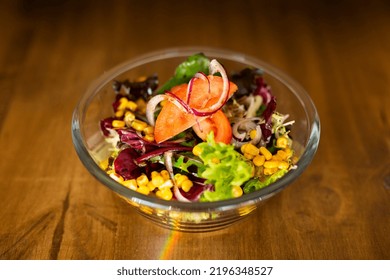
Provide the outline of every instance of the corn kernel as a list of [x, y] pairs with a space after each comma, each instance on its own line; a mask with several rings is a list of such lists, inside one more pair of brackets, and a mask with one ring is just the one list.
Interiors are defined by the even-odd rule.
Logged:
[[152, 171], [151, 173], [151, 177], [152, 179], [157, 176], [160, 176], [160, 173], [156, 171]]
[[253, 162], [255, 166], [259, 166], [258, 167], [263, 165], [265, 161], [265, 159], [264, 155], [258, 155], [253, 158]]
[[215, 164], [219, 164], [220, 163], [220, 159], [218, 158], [213, 158], [212, 157], [211, 162]]
[[99, 164], [99, 167], [104, 170], [105, 170], [107, 169], [109, 164], [108, 159], [104, 159], [106, 160], [102, 160]]
[[160, 105], [163, 107], [167, 102], [167, 100], [164, 100], [160, 102]]
[[278, 149], [277, 154], [282, 160], [287, 160], [288, 158], [288, 154], [283, 150], [279, 150]]
[[257, 132], [255, 129], [253, 131], [252, 129], [249, 133], [249, 135], [252, 140], [256, 138], [257, 134]]
[[162, 189], [164, 190], [159, 190], [156, 192], [156, 196], [162, 199], [167, 200], [171, 200], [173, 196], [173, 194], [171, 190], [169, 189]]
[[142, 131], [146, 134], [153, 134], [154, 132], [154, 127], [152, 126], [148, 126]]
[[270, 160], [272, 158], [272, 154], [268, 149], [264, 147], [260, 147], [260, 149], [259, 149], [261, 154], [264, 155], [266, 160]]
[[268, 168], [270, 169], [274, 168], [278, 168], [280, 162], [278, 161], [272, 160], [268, 160], [270, 161], [265, 161], [263, 165], [264, 165], [264, 168]]
[[147, 187], [148, 187], [150, 191], [154, 191], [156, 188], [156, 187], [153, 183], [152, 181], [149, 181], [147, 185]]
[[129, 111], [126, 111], [124, 116], [124, 120], [127, 126], [130, 127], [131, 127], [132, 122], [135, 120], [135, 114]]
[[170, 178], [169, 172], [166, 170], [162, 170], [160, 173], [160, 174], [164, 179], [165, 180], [169, 180]]
[[164, 179], [161, 175], [157, 175], [153, 177], [152, 177], [151, 181], [154, 186], [157, 187], [158, 187], [163, 184], [165, 180]]
[[122, 186], [123, 185], [128, 188], [133, 190], [137, 190], [138, 186], [137, 187], [137, 183], [135, 179], [129, 179], [131, 180], [126, 180], [122, 182]]
[[153, 135], [146, 135], [142, 138], [145, 140], [149, 142], [153, 142], [155, 139]]
[[112, 122], [112, 126], [115, 128], [121, 128], [125, 127], [125, 122], [120, 120], [113, 120]]
[[[176, 183], [178, 187], [181, 187], [183, 182], [187, 180], [189, 180], [187, 176], [185, 175], [180, 174], [176, 174], [175, 177]], [[179, 176], [176, 176], [177, 175]]]
[[284, 151], [287, 155], [287, 159], [291, 158], [293, 154], [293, 153], [292, 149], [288, 148], [285, 148]]
[[254, 157], [254, 155], [247, 153], [245, 153], [243, 154], [246, 159], [252, 160]]
[[136, 100], [137, 108], [137, 109], [141, 114], [145, 114], [146, 110], [146, 103], [144, 99], [142, 98], [140, 98]]
[[117, 110], [122, 110], [123, 112], [126, 108], [127, 104], [128, 101], [126, 97], [123, 97], [119, 99], [119, 104], [117, 108]]
[[141, 193], [145, 195], [148, 195], [150, 192], [150, 188], [149, 190], [148, 186], [142, 186], [138, 188], [137, 191], [137, 192]]
[[140, 175], [136, 180], [136, 181], [139, 187], [140, 186], [145, 186], [147, 185], [149, 181], [148, 177], [144, 174]]
[[284, 148], [288, 147], [288, 139], [286, 137], [282, 136], [278, 138], [276, 142], [276, 146], [279, 148]]
[[115, 117], [119, 118], [123, 117], [124, 113], [124, 111], [123, 110], [119, 110], [115, 112]]
[[275, 154], [274, 156], [273, 154], [271, 160], [278, 161], [283, 161], [283, 159], [279, 154]]
[[202, 152], [203, 151], [201, 147], [197, 146], [195, 146], [192, 151], [192, 153], [196, 156], [200, 156]]
[[265, 176], [266, 175], [271, 175], [275, 173], [278, 169], [279, 168], [264, 168], [263, 172]]
[[280, 169], [287, 170], [289, 168], [289, 164], [285, 161], [280, 161], [282, 162], [279, 162], [278, 168]]
[[126, 105], [126, 109], [127, 108], [132, 111], [136, 111], [138, 106], [135, 102], [131, 101], [128, 101]]
[[245, 153], [255, 156], [258, 154], [259, 154], [259, 149], [254, 145], [250, 143], [246, 144], [244, 144], [241, 148], [241, 152], [242, 150], [245, 155]]
[[232, 189], [232, 193], [233, 197], [238, 198], [236, 197], [241, 197], [243, 195], [243, 191], [241, 187], [239, 186], [233, 186]]
[[135, 119], [131, 124], [131, 127], [138, 131], [143, 131], [148, 125], [147, 123], [140, 120]]
[[187, 192], [192, 188], [193, 184], [193, 182], [189, 180], [184, 180], [186, 181], [182, 182], [182, 186], [180, 187], [184, 190], [183, 191]]

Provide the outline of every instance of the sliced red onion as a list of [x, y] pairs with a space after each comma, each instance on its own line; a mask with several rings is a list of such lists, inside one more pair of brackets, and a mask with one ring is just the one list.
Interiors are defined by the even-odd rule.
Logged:
[[169, 151], [164, 152], [164, 162], [171, 179], [175, 184], [175, 180], [173, 171], [172, 160], [173, 153], [170, 149]]
[[235, 123], [232, 128], [232, 133], [235, 138], [241, 141], [245, 140], [246, 132], [242, 132], [241, 134], [238, 130], [240, 125], [240, 123]]
[[261, 126], [259, 125], [257, 125], [255, 129], [256, 129], [256, 137], [250, 141], [253, 145], [255, 145], [259, 143], [262, 137], [262, 133]]
[[229, 98], [229, 90], [230, 86], [229, 82], [228, 77], [225, 70], [221, 64], [215, 59], [213, 59], [210, 63], [209, 68], [210, 74], [220, 73], [223, 81], [223, 88], [218, 101], [203, 111], [197, 111], [197, 113], [214, 113], [223, 107], [223, 106], [227, 101]]
[[175, 104], [178, 108], [182, 110], [183, 112], [193, 114], [193, 109], [179, 97], [175, 94], [173, 92], [167, 91], [166, 90], [165, 96], [166, 94], [169, 98], [169, 102], [170, 101]]
[[183, 146], [179, 145], [177, 146], [168, 146], [156, 149], [150, 152], [146, 153], [139, 157], [135, 160], [137, 164], [139, 164], [154, 157], [166, 153], [164, 152], [173, 151], [192, 151], [193, 148], [191, 147]]
[[164, 94], [159, 94], [155, 96], [148, 101], [146, 109], [146, 116], [148, 123], [152, 126], [156, 125], [155, 124], [154, 115], [157, 105], [164, 100], [166, 100], [168, 97]]
[[255, 116], [257, 111], [260, 107], [262, 105], [263, 99], [260, 95], [255, 95], [257, 96], [252, 96], [252, 99], [250, 100], [250, 104], [247, 110], [246, 115], [247, 118], [250, 118]]
[[210, 81], [208, 77], [205, 73], [201, 72], [197, 72], [194, 76], [195, 78], [199, 78], [203, 80], [208, 82], [208, 92], [209, 94], [211, 90], [211, 86]]
[[[223, 88], [218, 101], [209, 107], [202, 110], [197, 110], [188, 106], [184, 106], [189, 103], [184, 103], [183, 107], [185, 107], [187, 111], [188, 112], [193, 114], [196, 116], [209, 116], [213, 114], [222, 108], [228, 100], [229, 98], [229, 94], [230, 84], [225, 70], [223, 67], [217, 60], [213, 59], [210, 63], [209, 68], [209, 70], [211, 74], [220, 73], [223, 80]], [[209, 92], [210, 90], [210, 82], [209, 84]], [[203, 74], [199, 74], [200, 77]], [[186, 100], [189, 100], [188, 96]], [[193, 83], [193, 81], [191, 82], [189, 83]]]
[[186, 104], [189, 104], [191, 96], [193, 86], [194, 80], [195, 82], [195, 77], [193, 77], [189, 82], [187, 87], [186, 100]]
[[186, 104], [189, 104], [190, 102], [191, 94], [192, 92], [193, 84], [196, 78], [198, 78], [208, 82], [208, 93], [210, 93], [211, 88], [210, 84], [210, 80], [208, 79], [207, 75], [206, 75], [202, 72], [197, 72], [191, 80], [189, 81], [187, 89], [186, 100]]
[[164, 94], [160, 94], [155, 96], [149, 100], [146, 109], [146, 116], [148, 123], [152, 126], [156, 125], [155, 124], [154, 115], [157, 105], [164, 100], [168, 100], [171, 102], [184, 112], [193, 114], [192, 109], [182, 100], [176, 95], [173, 93], [168, 91]]
[[[176, 95], [174, 93], [167, 91], [165, 94], [169, 97], [169, 101], [170, 101], [173, 103], [180, 109], [185, 113], [188, 113], [194, 115], [198, 117], [205, 117], [210, 116], [218, 111], [220, 108], [216, 110], [204, 112], [196, 110], [197, 109], [192, 108], [186, 103]], [[223, 106], [222, 104], [221, 108]]]
[[181, 193], [175, 181], [173, 169], [172, 160], [173, 153], [172, 151], [168, 151], [164, 153], [164, 157], [165, 167], [166, 167], [174, 186], [173, 187], [174, 194], [177, 200], [183, 202], [191, 202], [191, 201], [184, 197]]
[[199, 78], [206, 81], [209, 81], [207, 75], [205, 73], [201, 72], [197, 72], [194, 76], [195, 78]]
[[177, 200], [183, 202], [191, 202], [191, 201], [183, 196], [180, 190], [177, 186], [176, 183], [173, 188], [174, 194]]
[[[251, 118], [244, 118], [235, 122], [232, 128], [232, 132], [234, 137], [239, 140], [242, 141], [244, 140], [249, 130], [255, 129], [257, 130], [258, 125], [259, 121], [260, 123], [265, 121], [262, 118], [258, 117], [255, 117]], [[243, 127], [245, 131], [240, 133], [239, 130], [242, 126]]]

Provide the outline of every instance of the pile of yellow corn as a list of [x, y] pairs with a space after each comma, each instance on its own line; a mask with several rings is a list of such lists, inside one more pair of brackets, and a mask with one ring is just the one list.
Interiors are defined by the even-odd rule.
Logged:
[[[121, 184], [128, 188], [143, 194], [148, 195], [153, 192], [158, 197], [165, 200], [171, 200], [173, 196], [172, 187], [173, 189], [174, 184], [167, 170], [163, 170], [159, 172], [153, 170], [149, 179], [147, 175], [143, 174], [138, 177], [134, 179], [124, 180], [122, 176], [116, 174], [114, 170], [111, 170], [107, 172], [110, 177]], [[182, 189], [184, 192], [188, 192], [194, 184], [186, 175], [179, 174], [175, 174], [174, 179], [177, 187]]]
[[252, 160], [253, 164], [257, 167], [263, 167], [263, 175], [271, 175], [280, 169], [287, 170], [295, 159], [293, 157], [293, 152], [290, 146], [290, 142], [288, 138], [284, 136], [277, 138], [276, 145], [279, 149], [274, 155], [265, 147], [261, 147], [259, 148], [254, 145], [250, 143], [245, 144], [241, 147], [241, 151], [245, 158]]
[[112, 123], [113, 128], [126, 128], [124, 127], [132, 128], [141, 133], [143, 137], [146, 141], [154, 141], [154, 127], [149, 125], [145, 122], [136, 118], [135, 113], [137, 110], [142, 112], [146, 106], [145, 102], [142, 102], [142, 99], [137, 100], [137, 102], [132, 101], [127, 99], [126, 97], [119, 98], [119, 104], [115, 112], [115, 117], [120, 119], [113, 120]]

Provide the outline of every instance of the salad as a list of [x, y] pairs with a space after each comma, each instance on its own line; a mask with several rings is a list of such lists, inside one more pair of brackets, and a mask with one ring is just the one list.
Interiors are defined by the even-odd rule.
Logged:
[[112, 86], [116, 96], [112, 104], [113, 114], [100, 121], [101, 131], [110, 148], [110, 156], [99, 163], [100, 167], [112, 178], [126, 187], [145, 195], [152, 195], [165, 200], [176, 200], [186, 202], [210, 202], [236, 198], [263, 188], [279, 179], [296, 166], [297, 158], [294, 154], [290, 130], [295, 121], [287, 121], [290, 115], [281, 113], [276, 110], [277, 102], [260, 69], [247, 68], [228, 74], [223, 66], [215, 59], [211, 59], [200, 53], [189, 57], [177, 67], [172, 77], [161, 85], [157, 74], [132, 80], [114, 81]]

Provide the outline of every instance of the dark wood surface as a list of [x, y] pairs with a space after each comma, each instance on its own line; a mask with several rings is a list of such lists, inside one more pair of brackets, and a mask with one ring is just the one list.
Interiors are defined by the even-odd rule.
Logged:
[[[110, 1], [20, 0], [0, 2], [0, 259], [288, 259], [390, 259], [390, 1], [170, 1]], [[322, 127], [320, 147], [311, 165], [297, 181], [267, 203], [253, 215], [232, 227], [217, 232], [196, 234], [172, 232], [152, 224], [110, 191], [102, 186], [87, 172], [74, 151], [70, 133], [71, 116], [74, 106], [92, 80], [118, 63], [143, 53], [163, 48], [190, 45], [200, 45], [230, 49], [255, 56], [279, 68], [296, 80], [309, 92], [318, 109]]]

